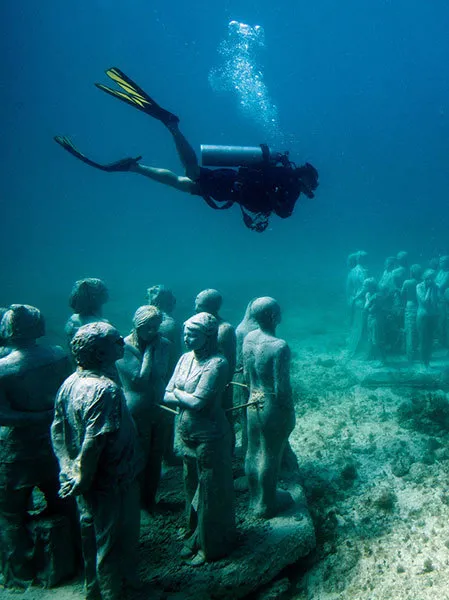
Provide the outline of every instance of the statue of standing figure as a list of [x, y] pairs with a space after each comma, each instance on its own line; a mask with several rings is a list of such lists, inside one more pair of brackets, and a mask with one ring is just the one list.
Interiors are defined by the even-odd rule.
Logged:
[[171, 375], [182, 352], [182, 334], [181, 327], [173, 317], [172, 314], [176, 306], [176, 299], [172, 291], [162, 284], [150, 286], [147, 290], [147, 297], [148, 305], [156, 306], [162, 312], [162, 322], [159, 328], [159, 334], [171, 342], [172, 346], [172, 352], [170, 370]]
[[[217, 320], [219, 325], [218, 332], [218, 350], [226, 359], [228, 363], [228, 384], [223, 394], [223, 406], [225, 410], [233, 408], [233, 390], [230, 384], [235, 370], [236, 362], [236, 335], [233, 326], [222, 318], [219, 313], [222, 303], [222, 296], [216, 289], [205, 289], [198, 294], [195, 299], [195, 313], [205, 312], [214, 316]], [[234, 450], [235, 444], [234, 417], [232, 411], [228, 410], [227, 415], [229, 421], [232, 429], [233, 443], [232, 445]]]
[[436, 275], [435, 282], [439, 291], [439, 311], [438, 334], [438, 339], [442, 347], [449, 347], [449, 332], [447, 328], [447, 304], [445, 301], [445, 294], [449, 287], [449, 256], [445, 255], [439, 259], [439, 268]]
[[347, 275], [346, 282], [346, 297], [347, 305], [350, 311], [350, 322], [352, 317], [352, 305], [353, 299], [359, 291], [359, 274], [356, 268], [358, 259], [358, 251], [347, 256], [347, 265], [349, 270]]
[[431, 360], [433, 345], [437, 330], [439, 313], [439, 295], [438, 288], [435, 282], [436, 270], [427, 269], [424, 273], [422, 282], [418, 284], [416, 289], [418, 305], [417, 316], [417, 325], [419, 340], [420, 357], [424, 365], [428, 367]]
[[[2, 358], [11, 352], [10, 351], [10, 350], [6, 344], [6, 342], [3, 338], [0, 333], [0, 358]], [[0, 307], [0, 331], [1, 333], [1, 322], [5, 313], [6, 313], [8, 309], [4, 307]]]
[[172, 353], [171, 342], [160, 335], [159, 330], [163, 318], [162, 313], [157, 307], [149, 305], [138, 308], [133, 318], [133, 330], [125, 340], [124, 357], [115, 363], [123, 388], [128, 407], [136, 425], [139, 440], [144, 457], [145, 465], [140, 478], [142, 506], [150, 512], [156, 503], [156, 496], [161, 474], [162, 459], [173, 420], [172, 416], [160, 408], [170, 375], [170, 361]]
[[357, 264], [352, 270], [352, 296], [350, 310], [350, 332], [348, 342], [348, 350], [349, 356], [354, 358], [358, 357], [364, 353], [366, 346], [366, 323], [364, 307], [364, 297], [363, 284], [368, 275], [368, 270], [366, 264], [368, 255], [364, 250], [357, 252]]
[[102, 315], [103, 305], [108, 301], [109, 297], [108, 291], [106, 286], [102, 280], [95, 278], [87, 278], [76, 281], [72, 289], [69, 302], [74, 314], [68, 320], [65, 326], [65, 331], [69, 346], [73, 337], [79, 328], [86, 324], [94, 322], [108, 322]]
[[[176, 299], [172, 291], [164, 285], [158, 284], [147, 288], [147, 296], [148, 304], [155, 306], [162, 312], [162, 322], [159, 328], [159, 334], [171, 342], [171, 354], [169, 368], [169, 378], [171, 376], [182, 352], [182, 333], [181, 328], [177, 321], [173, 318], [172, 314], [176, 306]], [[168, 430], [166, 438], [166, 446], [163, 452], [164, 463], [168, 466], [178, 466], [180, 463], [180, 458], [176, 454], [174, 446], [175, 418], [172, 418], [169, 424], [167, 423]]]
[[445, 337], [446, 343], [446, 347], [449, 347], [449, 288], [447, 288], [444, 294], [443, 299], [444, 304], [445, 326], [446, 335]]
[[117, 330], [108, 323], [95, 322], [80, 327], [72, 339], [71, 350], [78, 369], [63, 383], [56, 397], [54, 418], [51, 430], [53, 448], [60, 465], [60, 494], [62, 498], [75, 497], [79, 513], [87, 599], [121, 600], [124, 596], [124, 586], [138, 584], [137, 565], [137, 552], [140, 524], [139, 490], [136, 478], [142, 466], [136, 440], [136, 429], [121, 388], [109, 376], [117, 360], [123, 357], [124, 341]]
[[388, 297], [392, 294], [394, 290], [393, 273], [397, 266], [397, 258], [393, 256], [390, 256], [385, 259], [384, 268], [383, 272], [379, 281], [379, 289], [383, 292], [386, 297]]
[[404, 281], [401, 291], [401, 298], [403, 306], [405, 306], [404, 317], [405, 347], [406, 356], [410, 364], [415, 359], [418, 346], [417, 313], [418, 305], [416, 287], [421, 282], [422, 272], [422, 267], [418, 264], [413, 264], [410, 269], [410, 278]]
[[[243, 362], [243, 345], [246, 335], [259, 327], [252, 314], [252, 305], [255, 299], [252, 299], [247, 305], [243, 320], [239, 324], [236, 329], [236, 367], [233, 379], [235, 383], [233, 391], [233, 402], [234, 406], [238, 406], [246, 404], [249, 399], [249, 389], [245, 382]], [[247, 427], [247, 412], [245, 407], [239, 411], [241, 423], [241, 453], [243, 458], [245, 458], [248, 444]]]
[[33, 546], [27, 526], [29, 505], [34, 487], [38, 487], [45, 495], [48, 515], [63, 514], [67, 512], [58, 496], [59, 481], [58, 474], [58, 465], [53, 453], [50, 438], [50, 425], [52, 420], [56, 391], [71, 371], [70, 360], [61, 347], [37, 344], [37, 339], [45, 335], [45, 326], [43, 317], [38, 309], [31, 306], [14, 304], [7, 310], [2, 319], [0, 334], [11, 352], [0, 360], [0, 558], [5, 585], [14, 587], [29, 584], [36, 577], [32, 560]]
[[375, 278], [367, 278], [364, 283], [365, 297], [365, 301], [364, 310], [366, 314], [367, 348], [367, 353], [366, 358], [370, 361], [380, 361], [385, 364], [385, 345], [383, 323], [383, 295], [379, 292], [379, 288]]
[[222, 395], [229, 379], [227, 360], [218, 353], [218, 332], [219, 324], [216, 318], [209, 313], [203, 312], [190, 317], [184, 324], [184, 342], [189, 352], [182, 355], [167, 387], [164, 402], [178, 408], [180, 412], [177, 422], [178, 433], [182, 443], [187, 520], [187, 533], [180, 556], [194, 566], [226, 556], [231, 550], [235, 537], [235, 517], [232, 466], [232, 440], [230, 426], [223, 409]]
[[290, 494], [277, 490], [277, 486], [282, 456], [290, 434], [295, 426], [295, 417], [290, 380], [290, 351], [286, 342], [276, 337], [276, 328], [281, 320], [281, 311], [278, 303], [271, 297], [261, 297], [252, 302], [251, 313], [258, 325], [257, 329], [247, 334], [243, 344], [243, 359], [245, 378], [249, 386], [249, 401], [254, 404], [247, 409], [248, 439], [248, 449], [245, 462], [245, 470], [248, 480], [250, 495], [250, 507], [255, 516], [262, 518], [271, 518], [293, 502]]

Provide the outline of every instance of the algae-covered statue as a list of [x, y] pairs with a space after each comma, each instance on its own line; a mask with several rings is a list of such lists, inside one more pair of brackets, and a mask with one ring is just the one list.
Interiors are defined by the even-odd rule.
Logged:
[[445, 317], [444, 323], [445, 337], [445, 344], [446, 348], [449, 347], [449, 288], [447, 288], [444, 293], [443, 300], [444, 306], [443, 310]]
[[[169, 369], [169, 377], [171, 376], [182, 352], [182, 332], [181, 327], [177, 321], [173, 318], [172, 314], [176, 306], [176, 299], [172, 291], [164, 285], [158, 284], [147, 288], [147, 296], [148, 304], [156, 306], [162, 313], [162, 322], [159, 328], [159, 334], [171, 342], [171, 353]], [[164, 463], [169, 466], [180, 465], [180, 458], [175, 454], [174, 443], [175, 419], [171, 419], [171, 422], [167, 424], [168, 430], [166, 440], [166, 446], [163, 453]]]
[[230, 426], [223, 409], [222, 396], [228, 380], [228, 367], [226, 359], [218, 353], [218, 320], [210, 314], [203, 312], [193, 316], [184, 323], [184, 342], [189, 351], [181, 356], [166, 390], [165, 403], [179, 408], [178, 431], [182, 445], [187, 517], [187, 534], [181, 554], [193, 567], [226, 556], [232, 548], [235, 536], [235, 517], [231, 446], [232, 442]]
[[404, 281], [401, 291], [401, 298], [403, 306], [405, 306], [404, 317], [405, 351], [408, 361], [411, 362], [415, 359], [418, 346], [417, 313], [418, 304], [416, 287], [421, 282], [422, 272], [422, 267], [418, 264], [413, 264], [410, 268], [410, 277]]
[[169, 340], [172, 344], [172, 373], [182, 351], [181, 340], [182, 342], [182, 333], [181, 328], [177, 321], [173, 318], [172, 314], [176, 305], [176, 299], [172, 291], [161, 283], [147, 288], [147, 300], [149, 305], [156, 306], [162, 313], [162, 322], [159, 328], [160, 335]]
[[236, 362], [236, 338], [235, 331], [232, 325], [224, 320], [219, 314], [222, 303], [222, 296], [217, 290], [211, 289], [207, 289], [200, 292], [195, 299], [195, 313], [206, 312], [214, 316], [217, 320], [219, 325], [218, 332], [218, 348], [228, 362], [230, 377], [234, 373]]
[[445, 291], [449, 288], [449, 255], [441, 256], [439, 260], [438, 270], [435, 278], [435, 282], [440, 291], [441, 295], [443, 295]]
[[366, 342], [366, 321], [364, 307], [365, 301], [365, 291], [363, 287], [364, 282], [368, 275], [367, 260], [368, 254], [364, 251], [359, 251], [356, 254], [357, 265], [351, 270], [351, 286], [352, 296], [350, 300], [350, 330], [348, 342], [348, 350], [349, 356], [355, 358], [364, 353]]
[[249, 401], [255, 403], [247, 408], [248, 440], [248, 450], [246, 456], [245, 467], [250, 493], [250, 506], [256, 517], [271, 518], [292, 502], [290, 494], [276, 490], [282, 456], [290, 434], [295, 426], [295, 417], [290, 380], [290, 351], [286, 342], [275, 336], [277, 326], [281, 320], [281, 312], [278, 303], [271, 297], [257, 298], [252, 304], [251, 312], [259, 328], [247, 334], [243, 344], [243, 359], [245, 378], [249, 386]]
[[366, 316], [367, 350], [366, 359], [372, 361], [377, 361], [385, 362], [385, 343], [383, 321], [383, 296], [379, 291], [378, 282], [373, 278], [367, 278], [364, 283], [365, 297], [365, 302], [364, 309]]
[[108, 301], [109, 297], [108, 291], [106, 286], [102, 280], [95, 278], [86, 278], [75, 282], [70, 295], [69, 303], [74, 313], [68, 320], [65, 326], [65, 331], [69, 344], [80, 326], [93, 322], [108, 322], [102, 315], [102, 309], [104, 304]]
[[[245, 382], [243, 363], [243, 343], [245, 338], [248, 333], [258, 328], [258, 325], [252, 314], [252, 305], [255, 299], [252, 299], [248, 304], [245, 311], [244, 317], [235, 330], [236, 334], [236, 364], [235, 373], [233, 379], [234, 383], [233, 396], [233, 405], [238, 406], [243, 405], [247, 403], [249, 398], [249, 389]], [[241, 453], [244, 459], [246, 455], [248, 442], [247, 431], [247, 412], [245, 407], [240, 411], [241, 427]]]
[[447, 329], [447, 304], [444, 299], [446, 292], [449, 288], [449, 256], [446, 255], [439, 258], [439, 267], [436, 275], [435, 282], [439, 292], [439, 307], [438, 332], [438, 339], [442, 347], [447, 347], [449, 343], [449, 333]]
[[1, 322], [5, 313], [9, 310], [5, 307], [0, 307], [0, 358], [2, 358], [8, 354], [9, 354], [10, 350], [6, 344], [6, 342], [1, 335]]
[[37, 344], [37, 339], [45, 335], [45, 326], [43, 317], [38, 309], [32, 306], [15, 304], [8, 309], [2, 318], [0, 334], [11, 352], [0, 360], [0, 557], [5, 585], [13, 586], [31, 582], [36, 574], [32, 562], [33, 546], [27, 525], [29, 509], [33, 488], [37, 486], [45, 494], [48, 515], [65, 513], [58, 495], [58, 466], [51, 447], [50, 430], [56, 392], [61, 384], [71, 371], [70, 361], [61, 347]]
[[432, 353], [433, 342], [437, 331], [439, 312], [439, 293], [438, 288], [435, 282], [436, 271], [429, 269], [424, 272], [422, 283], [418, 284], [416, 289], [418, 305], [417, 314], [417, 325], [419, 340], [420, 358], [425, 366], [429, 366]]
[[392, 293], [394, 289], [393, 275], [394, 271], [397, 267], [397, 258], [394, 256], [390, 256], [385, 259], [384, 268], [383, 272], [379, 281], [379, 289], [383, 292], [386, 297], [389, 297]]
[[[222, 303], [222, 296], [216, 289], [205, 289], [198, 294], [195, 299], [195, 313], [205, 312], [213, 315], [217, 320], [219, 325], [218, 332], [218, 350], [226, 359], [228, 363], [228, 384], [232, 379], [236, 365], [236, 334], [233, 326], [222, 318], [219, 313]], [[225, 410], [232, 408], [233, 402], [233, 390], [231, 385], [228, 385], [223, 393], [223, 406]], [[227, 415], [231, 425], [233, 440], [233, 449], [235, 445], [234, 420], [233, 412], [228, 410]]]
[[162, 312], [155, 306], [148, 305], [139, 307], [133, 316], [133, 330], [125, 340], [124, 357], [117, 361], [116, 365], [129, 409], [136, 425], [138, 436], [145, 462], [141, 477], [141, 496], [142, 506], [148, 510], [152, 509], [156, 502], [156, 495], [161, 473], [162, 459], [173, 418], [157, 406], [162, 402], [170, 374], [169, 370], [172, 350], [172, 344], [158, 332], [162, 321]]
[[352, 303], [353, 299], [356, 295], [360, 289], [361, 284], [364, 280], [360, 281], [360, 271], [357, 267], [358, 263], [358, 252], [355, 252], [348, 255], [347, 260], [347, 265], [349, 270], [347, 275], [346, 282], [346, 296], [347, 304], [350, 310], [350, 319], [352, 316]]
[[108, 375], [116, 360], [123, 357], [124, 341], [116, 329], [107, 323], [97, 322], [80, 327], [71, 342], [72, 354], [78, 366], [77, 371], [63, 383], [56, 398], [54, 419], [51, 430], [53, 447], [60, 466], [60, 497], [75, 496], [79, 510], [87, 599], [122, 600], [124, 583], [134, 584], [136, 580], [136, 556], [140, 522], [139, 495], [137, 476], [141, 465], [137, 449], [135, 427], [121, 389]]
[[402, 268], [406, 270], [404, 271], [407, 273], [410, 267], [409, 266], [409, 253], [406, 251], [398, 251], [396, 257], [397, 266]]

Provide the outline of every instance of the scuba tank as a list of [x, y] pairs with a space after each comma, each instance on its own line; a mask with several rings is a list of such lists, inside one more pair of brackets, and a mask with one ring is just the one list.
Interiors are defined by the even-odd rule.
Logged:
[[202, 165], [206, 167], [263, 167], [269, 165], [274, 165], [288, 161], [288, 155], [273, 151], [264, 143], [259, 146], [232, 146], [210, 145], [201, 145], [201, 157]]

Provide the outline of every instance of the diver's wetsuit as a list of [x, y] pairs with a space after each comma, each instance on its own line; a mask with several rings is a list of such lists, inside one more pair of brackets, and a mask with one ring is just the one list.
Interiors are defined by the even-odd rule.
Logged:
[[247, 167], [241, 167], [237, 169], [220, 168], [216, 169], [200, 168], [200, 174], [192, 194], [211, 198], [217, 202], [236, 203], [251, 213], [268, 215], [273, 212], [282, 218], [288, 218], [292, 213], [296, 202], [301, 192], [305, 192], [306, 188], [295, 170], [290, 167], [280, 166], [268, 166], [258, 169]]

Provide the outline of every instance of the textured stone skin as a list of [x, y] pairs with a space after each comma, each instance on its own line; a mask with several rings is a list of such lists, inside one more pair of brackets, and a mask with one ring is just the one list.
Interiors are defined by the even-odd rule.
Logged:
[[162, 312], [154, 306], [139, 307], [134, 317], [134, 326], [130, 335], [125, 338], [124, 357], [117, 361], [116, 365], [129, 409], [136, 425], [139, 441], [144, 457], [145, 465], [140, 477], [141, 497], [142, 506], [150, 511], [154, 507], [161, 473], [162, 458], [168, 442], [167, 440], [174, 420], [170, 415], [157, 406], [162, 403], [166, 386], [170, 375], [170, 363], [172, 352], [172, 343], [160, 335], [159, 330], [162, 319]]
[[250, 496], [250, 506], [256, 516], [269, 518], [275, 515], [291, 502], [290, 496], [277, 490], [277, 485], [282, 457], [290, 434], [295, 424], [295, 416], [290, 381], [290, 351], [286, 342], [275, 337], [275, 330], [281, 319], [280, 307], [273, 298], [265, 297], [256, 299], [252, 305], [252, 314], [259, 328], [247, 334], [243, 343], [243, 362], [245, 379], [249, 387], [249, 401], [255, 404], [247, 408], [248, 446], [245, 462], [245, 471], [248, 481]]
[[210, 313], [202, 312], [191, 317], [184, 325], [184, 342], [190, 351], [182, 355], [166, 390], [164, 402], [178, 407], [180, 411], [177, 427], [182, 446], [184, 466], [184, 479], [187, 519], [187, 535], [182, 555], [195, 567], [205, 561], [217, 560], [230, 552], [235, 539], [235, 515], [232, 471], [230, 426], [223, 409], [222, 396], [228, 380], [228, 365], [226, 359], [217, 352], [218, 321]]
[[123, 357], [124, 342], [117, 330], [107, 323], [98, 322], [85, 325], [78, 330], [71, 343], [72, 353], [79, 368], [62, 385], [56, 398], [54, 419], [51, 427], [53, 449], [60, 465], [60, 497], [76, 497], [79, 513], [87, 599], [101, 596], [103, 600], [118, 600], [123, 597], [123, 584], [136, 578], [136, 557], [140, 520], [138, 487], [136, 477], [141, 467], [136, 445], [136, 430], [122, 391], [109, 375], [115, 365], [115, 361]]
[[58, 470], [50, 442], [50, 426], [53, 413], [55, 395], [59, 386], [71, 371], [70, 361], [60, 346], [39, 345], [36, 340], [45, 333], [43, 317], [38, 309], [25, 305], [12, 305], [2, 319], [1, 335], [11, 352], [0, 360], [0, 529], [2, 568], [5, 584], [12, 586], [21, 585], [35, 577], [35, 566], [32, 561], [33, 545], [27, 523], [28, 507], [34, 487], [38, 486], [45, 495], [48, 514], [63, 514], [67, 512], [58, 496]]

